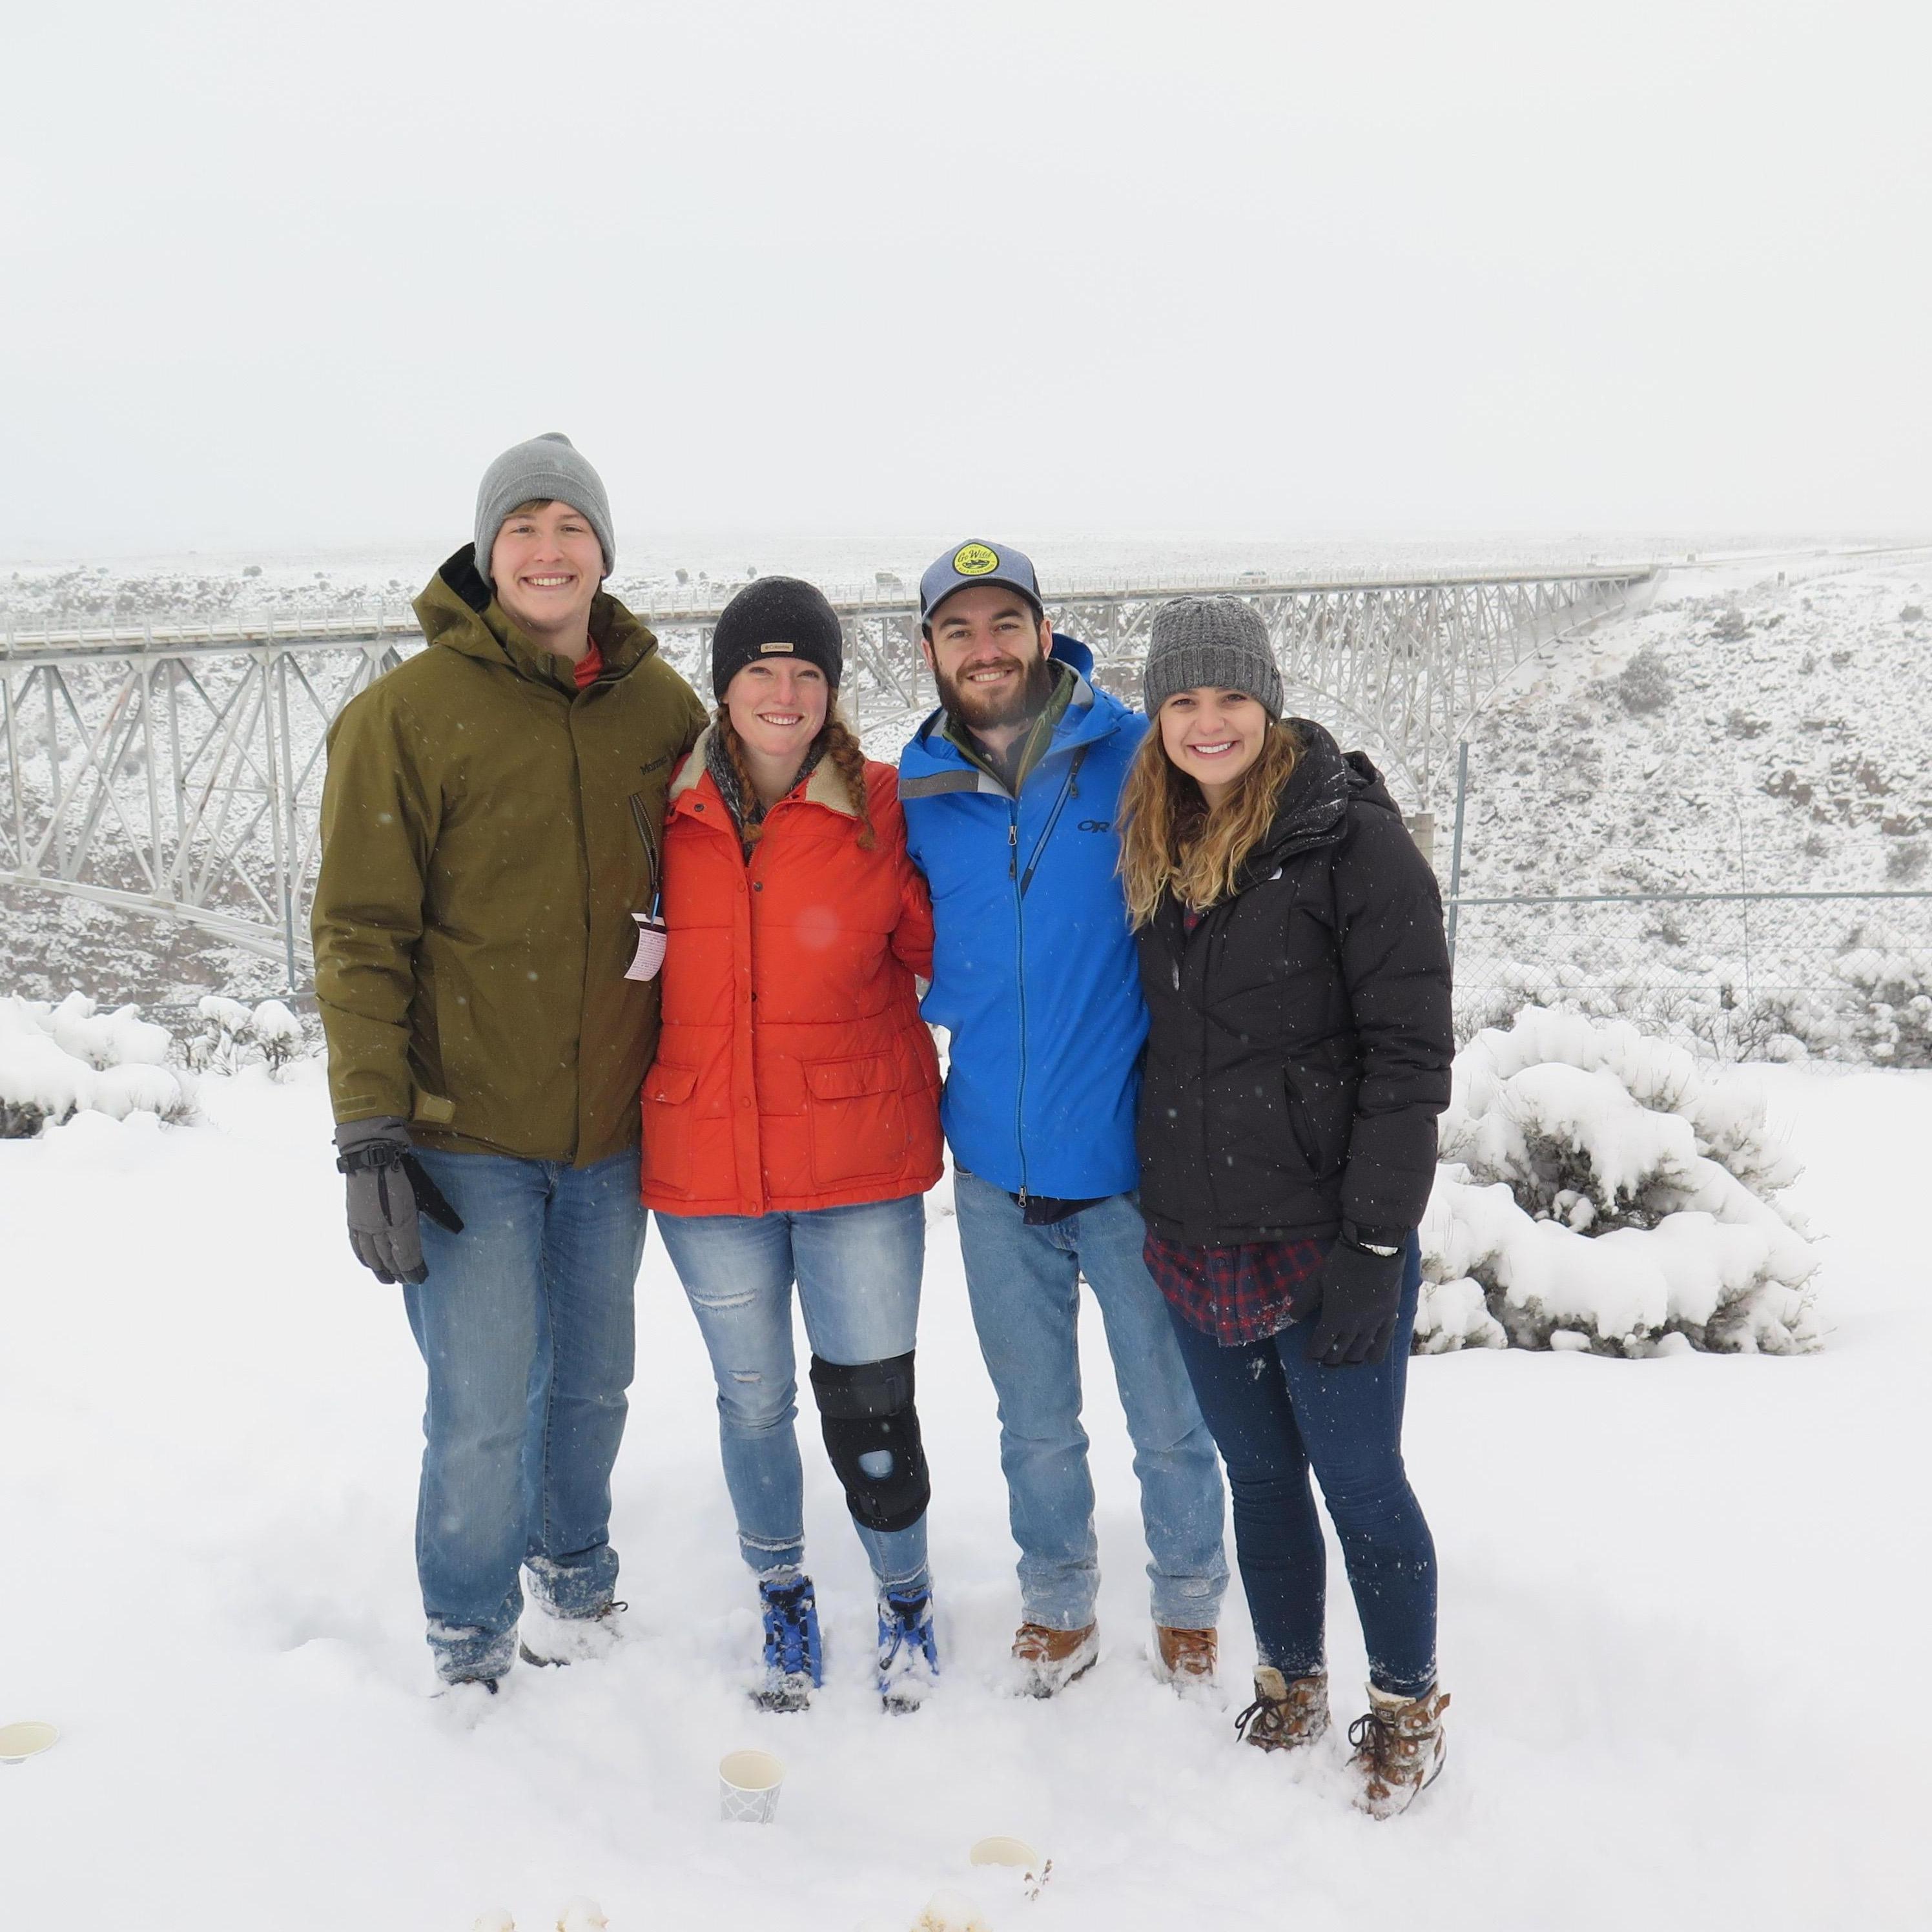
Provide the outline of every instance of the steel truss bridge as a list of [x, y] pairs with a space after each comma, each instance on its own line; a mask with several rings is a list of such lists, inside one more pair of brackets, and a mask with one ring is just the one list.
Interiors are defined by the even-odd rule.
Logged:
[[[168, 915], [281, 965], [291, 988], [303, 984], [312, 964], [307, 923], [317, 861], [325, 733], [345, 704], [423, 641], [406, 608], [308, 617], [242, 616], [198, 627], [124, 624], [107, 631], [5, 637], [0, 650], [0, 883], [38, 887], [142, 914]], [[1072, 593], [1048, 606], [1055, 627], [1092, 646], [1099, 681], [1134, 698], [1153, 612], [1174, 595], [1241, 596], [1264, 616], [1294, 708], [1336, 723], [1340, 736], [1368, 746], [1427, 840], [1457, 752], [1474, 718], [1526, 666], [1564, 640], [1647, 602], [1661, 573], [1644, 564], [1588, 569], [1102, 588]], [[933, 690], [920, 653], [916, 602], [898, 591], [835, 598], [848, 638], [849, 699], [868, 722], [929, 705]], [[640, 613], [658, 633], [669, 659], [690, 674], [704, 664], [721, 602], [693, 600]]]

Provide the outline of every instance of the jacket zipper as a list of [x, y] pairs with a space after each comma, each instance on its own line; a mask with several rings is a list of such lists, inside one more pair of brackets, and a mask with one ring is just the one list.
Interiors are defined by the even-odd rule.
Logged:
[[[1034, 849], [1026, 872], [1018, 884], [1023, 898], [1070, 796], [1077, 796], [1077, 776], [1088, 748], [1083, 745], [1075, 752], [1053, 808]], [[1012, 833], [1016, 843], [1017, 824], [1016, 818]]]
[[[1197, 939], [1202, 939], [1214, 908], [1203, 914], [1192, 933], [1186, 930], [1184, 912], [1170, 892], [1167, 904], [1172, 909], [1171, 923], [1162, 935], [1169, 952], [1172, 987], [1184, 1012], [1190, 1004], [1183, 991], [1184, 966], [1186, 952]], [[1199, 1136], [1199, 1160], [1212, 1206], [1216, 1197], [1216, 1176], [1208, 1147], [1208, 1124], [1204, 1072], [1208, 1052], [1209, 1017], [1203, 1001], [1195, 1006], [1200, 1024], [1196, 1063], [1204, 1070], [1196, 1096]], [[1161, 930], [1162, 920], [1156, 915], [1156, 930]]]
[[1033, 877], [1068, 798], [1076, 788], [1078, 773], [1088, 748], [1083, 745], [1074, 753], [1050, 815], [1034, 848], [1024, 877], [1018, 873], [1017, 854], [1020, 802], [1017, 794], [1010, 794], [1009, 878], [1015, 884], [1017, 1004], [1019, 1022], [1019, 1071], [1016, 1088], [1016, 1132], [1022, 1179], [1018, 1198], [1024, 1214], [1029, 1198], [1024, 1127], [1024, 1111], [1027, 1052], [1027, 1024], [1023, 902]]
[[[1210, 1154], [1207, 1070], [1208, 1062], [1210, 1022], [1204, 998], [1198, 1003], [1200, 1025], [1198, 1063], [1202, 1071], [1196, 1094], [1199, 1121], [1201, 1170], [1206, 1178], [1210, 1209], [1217, 1222], [1220, 1219], [1218, 1180]], [[1204, 913], [1193, 934], [1184, 934], [1184, 946], [1199, 938], [1203, 944], [1198, 969], [1204, 984], [1208, 967], [1206, 928], [1214, 908]]]
[[662, 872], [656, 844], [650, 831], [647, 814], [640, 794], [629, 794], [628, 802], [634, 820], [646, 852], [650, 877], [650, 915], [655, 918], [662, 916]]
[[1024, 887], [1018, 880], [1017, 856], [1019, 804], [1017, 796], [1010, 796], [1009, 877], [1015, 886], [1016, 955], [1016, 976], [1019, 1033], [1018, 1078], [1016, 1083], [1016, 1138], [1022, 1175], [1018, 1199], [1024, 1217], [1028, 1200], [1028, 1177], [1024, 1126], [1024, 1106], [1027, 1058], [1027, 1028], [1024, 929]]

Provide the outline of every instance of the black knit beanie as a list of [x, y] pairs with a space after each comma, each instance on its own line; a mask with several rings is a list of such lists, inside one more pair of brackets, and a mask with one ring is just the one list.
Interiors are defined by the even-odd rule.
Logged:
[[812, 585], [794, 578], [776, 575], [756, 579], [736, 593], [719, 614], [712, 638], [713, 696], [721, 700], [734, 676], [747, 664], [784, 656], [802, 658], [822, 670], [832, 692], [838, 690], [842, 672], [842, 635], [836, 614], [824, 595]]

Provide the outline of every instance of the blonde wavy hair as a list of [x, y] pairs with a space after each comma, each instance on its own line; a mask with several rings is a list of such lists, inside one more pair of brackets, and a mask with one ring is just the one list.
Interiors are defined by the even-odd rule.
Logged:
[[1243, 865], [1271, 826], [1281, 794], [1301, 754], [1294, 732], [1281, 722], [1271, 722], [1258, 755], [1220, 804], [1210, 809], [1196, 781], [1177, 767], [1164, 751], [1157, 716], [1136, 754], [1122, 791], [1120, 868], [1132, 928], [1138, 929], [1151, 921], [1164, 895], [1171, 890], [1184, 908], [1202, 912], [1232, 894]]
[[[838, 710], [836, 700], [829, 704], [826, 720], [814, 742], [838, 772], [861, 828], [858, 843], [862, 850], [874, 850], [877, 842], [870, 817], [862, 747]], [[758, 798], [742, 740], [731, 722], [727, 706], [720, 700], [712, 717], [724, 750], [738, 777], [742, 796], [748, 808]], [[743, 842], [747, 847], [756, 844], [764, 829], [761, 818], [742, 827]]]

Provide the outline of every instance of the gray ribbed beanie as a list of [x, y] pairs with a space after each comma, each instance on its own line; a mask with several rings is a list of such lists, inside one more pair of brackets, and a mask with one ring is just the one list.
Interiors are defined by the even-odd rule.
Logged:
[[1202, 686], [1242, 692], [1260, 701], [1272, 720], [1280, 720], [1285, 702], [1282, 682], [1263, 620], [1252, 606], [1235, 597], [1184, 597], [1167, 602], [1154, 614], [1144, 675], [1144, 706], [1150, 718], [1174, 693]]
[[488, 580], [494, 542], [511, 512], [522, 503], [536, 500], [562, 501], [587, 518], [600, 542], [605, 577], [614, 568], [614, 543], [608, 496], [597, 472], [561, 433], [550, 432], [512, 447], [488, 466], [479, 488], [476, 512], [475, 543], [477, 571]]

